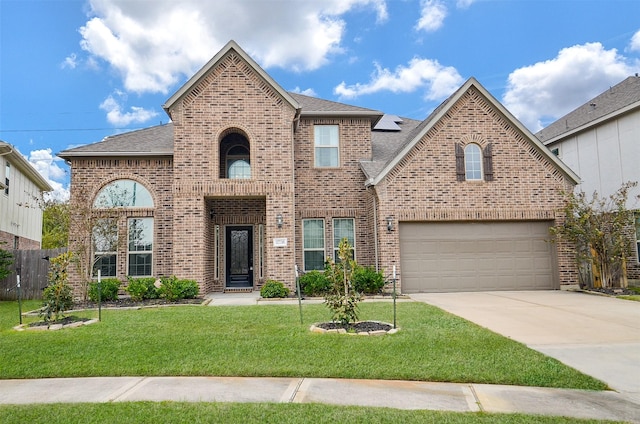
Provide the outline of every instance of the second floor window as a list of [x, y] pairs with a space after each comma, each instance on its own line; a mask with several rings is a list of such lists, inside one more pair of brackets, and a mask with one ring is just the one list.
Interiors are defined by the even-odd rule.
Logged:
[[314, 128], [314, 145], [315, 167], [339, 167], [339, 127], [336, 125], [316, 125]]
[[464, 149], [465, 173], [465, 179], [469, 181], [470, 180], [482, 180], [482, 156], [480, 146], [476, 144], [468, 144]]

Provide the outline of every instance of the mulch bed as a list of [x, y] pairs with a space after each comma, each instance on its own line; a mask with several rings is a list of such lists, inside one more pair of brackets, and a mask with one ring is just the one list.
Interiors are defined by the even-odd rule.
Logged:
[[630, 290], [627, 288], [585, 288], [582, 290], [589, 292], [594, 292], [609, 295], [609, 296], [636, 295], [640, 294], [636, 291]]
[[46, 327], [57, 324], [66, 325], [71, 324], [77, 322], [86, 322], [91, 320], [91, 318], [82, 318], [75, 316], [66, 316], [66, 317], [59, 319], [55, 321], [48, 321], [50, 322], [41, 321], [35, 322], [28, 324], [28, 327]]
[[363, 321], [361, 322], [353, 323], [345, 325], [340, 323], [332, 322], [327, 322], [315, 324], [315, 326], [321, 328], [325, 330], [340, 329], [344, 329], [348, 332], [369, 332], [382, 330], [383, 331], [388, 331], [392, 329], [392, 325], [387, 324], [374, 321]]
[[[114, 301], [105, 301], [101, 302], [101, 308], [130, 308], [156, 306], [179, 305], [201, 305], [205, 300], [201, 298], [189, 299], [183, 299], [175, 301], [168, 301], [164, 299], [147, 299], [140, 301], [135, 301], [129, 298], [121, 298]], [[73, 309], [93, 309], [98, 308], [98, 302], [87, 301], [89, 302], [76, 302], [73, 307]]]

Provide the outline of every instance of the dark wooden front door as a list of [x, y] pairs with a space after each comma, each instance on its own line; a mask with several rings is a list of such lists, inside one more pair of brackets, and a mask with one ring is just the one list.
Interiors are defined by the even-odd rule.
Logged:
[[253, 260], [252, 227], [248, 226], [237, 227], [226, 227], [226, 287], [231, 288], [238, 288], [253, 287]]

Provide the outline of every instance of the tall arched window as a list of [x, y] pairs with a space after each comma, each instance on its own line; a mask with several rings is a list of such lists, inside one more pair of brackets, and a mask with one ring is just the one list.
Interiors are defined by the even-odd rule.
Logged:
[[251, 171], [250, 148], [249, 143], [246, 137], [238, 132], [231, 132], [222, 138], [220, 145], [220, 178], [239, 179], [251, 179]]
[[472, 143], [465, 146], [464, 151], [465, 175], [466, 180], [482, 180], [482, 152], [480, 146]]
[[[118, 271], [118, 263], [121, 257], [126, 257], [126, 275], [135, 277], [152, 276], [154, 227], [154, 217], [127, 217], [126, 223], [127, 229], [125, 233], [119, 232], [119, 221], [129, 208], [153, 208], [154, 204], [149, 190], [139, 182], [127, 179], [122, 179], [111, 182], [101, 189], [94, 201], [93, 207], [102, 211], [102, 218], [95, 220], [92, 231], [93, 265], [94, 277], [101, 269], [101, 275], [107, 277], [117, 277]], [[112, 215], [106, 211], [116, 208], [121, 211]], [[119, 240], [126, 234], [126, 242]], [[126, 256], [124, 250], [122, 246], [126, 246]]]

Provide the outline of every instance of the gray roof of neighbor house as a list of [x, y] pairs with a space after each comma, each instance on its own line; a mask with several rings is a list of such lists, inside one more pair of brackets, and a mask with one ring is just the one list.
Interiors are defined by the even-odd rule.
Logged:
[[629, 111], [640, 107], [640, 78], [637, 74], [627, 78], [556, 121], [535, 134], [545, 145], [549, 145], [560, 139], [604, 121], [614, 118]]
[[52, 191], [53, 189], [46, 179], [24, 158], [20, 152], [15, 149], [15, 147], [8, 143], [0, 140], [0, 157], [6, 157], [11, 165], [19, 170], [33, 182], [41, 191], [45, 192]]

